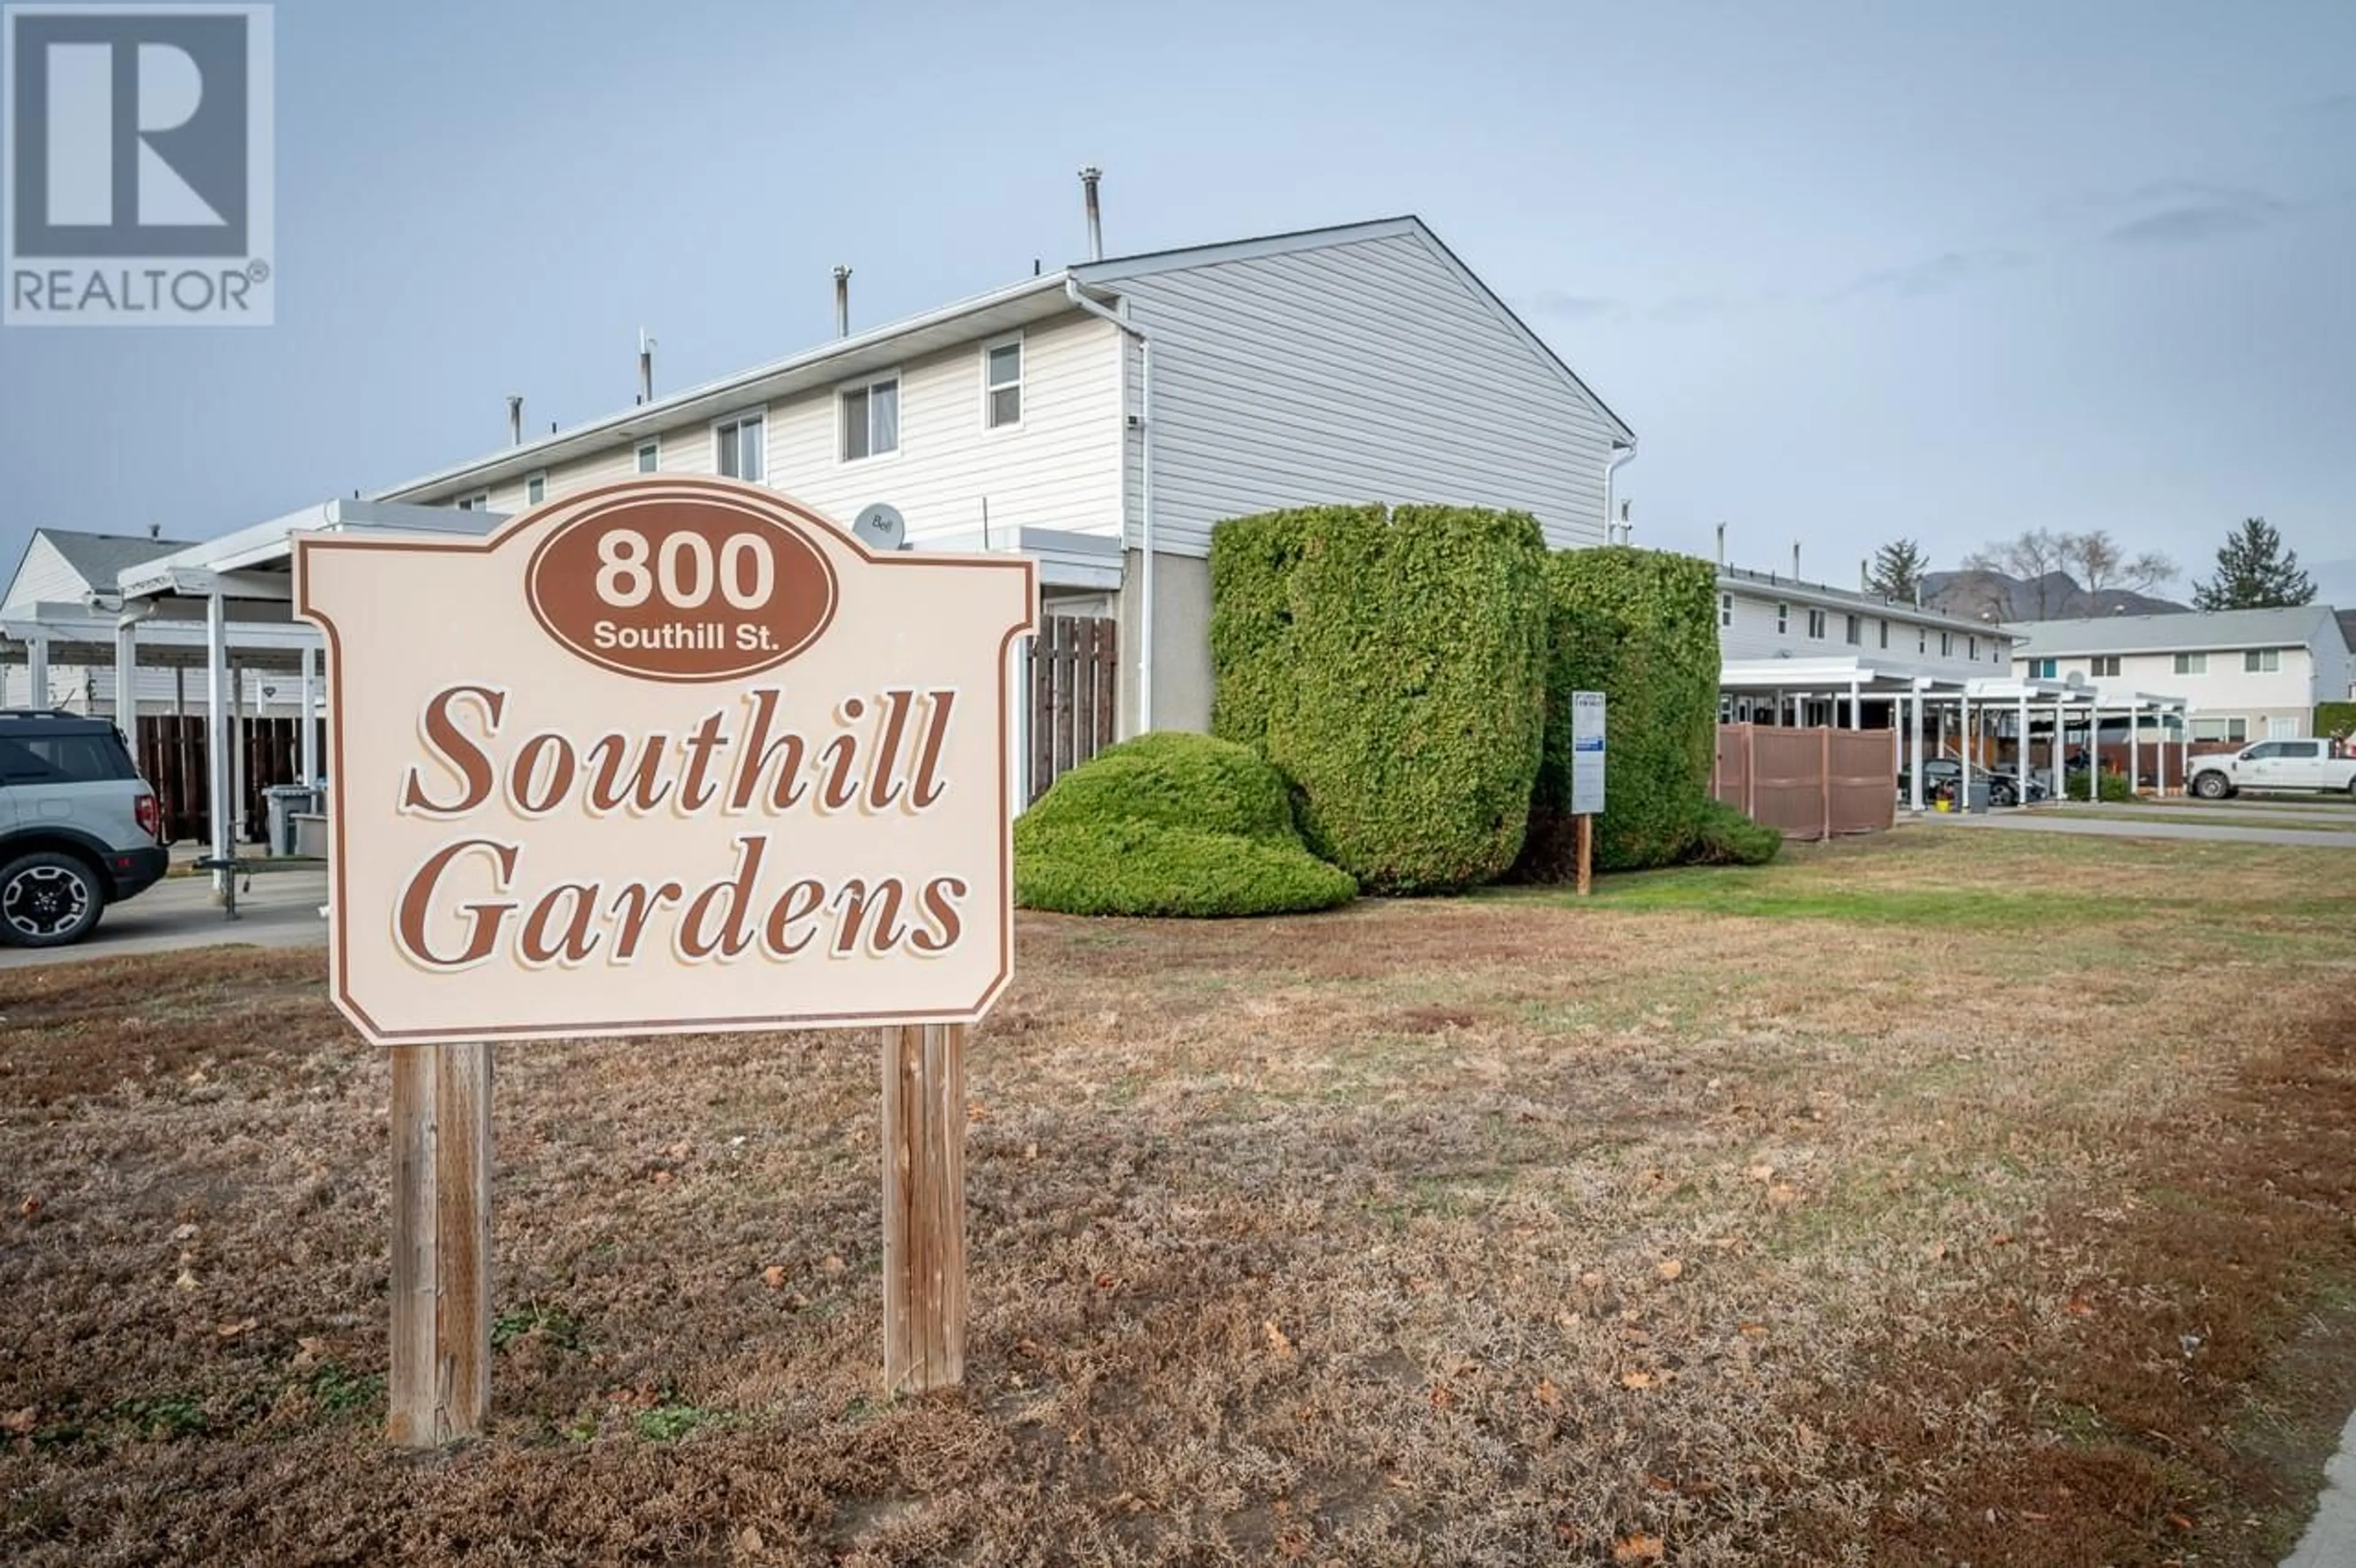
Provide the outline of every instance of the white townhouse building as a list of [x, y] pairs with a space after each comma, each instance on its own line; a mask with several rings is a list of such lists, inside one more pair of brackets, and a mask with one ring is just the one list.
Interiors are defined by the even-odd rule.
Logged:
[[1048, 613], [1117, 617], [1120, 675], [1116, 731], [1209, 727], [1208, 539], [1218, 520], [1285, 506], [1370, 499], [1528, 509], [1556, 548], [1603, 543], [1614, 469], [1633, 453], [1633, 432], [1419, 219], [1412, 216], [1069, 265], [578, 425], [482, 454], [379, 491], [370, 500], [516, 513], [540, 501], [637, 474], [720, 474], [769, 485], [846, 523], [873, 502], [897, 508], [916, 548], [1023, 550], [1037, 559]]
[[1974, 682], [2011, 677], [2011, 632], [1995, 624], [1972, 621], [1879, 595], [1799, 581], [1792, 577], [1720, 565], [1718, 573], [1718, 622], [1721, 663], [1721, 717], [1728, 721], [1877, 728], [1900, 728], [1899, 702], [1916, 693], [1954, 700]]
[[2026, 679], [2081, 678], [2099, 689], [2165, 689], [2181, 694], [2189, 704], [2192, 741], [2231, 743], [2309, 736], [2319, 703], [2348, 699], [2352, 656], [2340, 619], [2329, 606], [2310, 605], [2297, 608], [2115, 616], [2014, 624], [2014, 668]]

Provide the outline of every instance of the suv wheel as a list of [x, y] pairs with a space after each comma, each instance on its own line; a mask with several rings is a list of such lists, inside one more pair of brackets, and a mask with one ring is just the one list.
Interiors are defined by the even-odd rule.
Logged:
[[20, 857], [0, 869], [0, 944], [23, 947], [59, 947], [80, 940], [96, 924], [106, 901], [97, 872], [85, 861], [69, 853], [40, 851]]

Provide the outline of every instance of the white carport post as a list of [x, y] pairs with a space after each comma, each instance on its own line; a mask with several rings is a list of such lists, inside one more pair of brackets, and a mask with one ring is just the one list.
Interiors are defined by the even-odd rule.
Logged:
[[2129, 698], [2128, 763], [2127, 775], [2130, 798], [2136, 794], [2139, 778], [2139, 735], [2143, 700], [2141, 693], [2131, 693]]
[[47, 635], [36, 632], [27, 637], [28, 673], [28, 695], [27, 707], [35, 710], [47, 710], [49, 707], [49, 673]]
[[2024, 686], [2019, 689], [2017, 718], [2016, 806], [2025, 806], [2029, 804], [2031, 772], [2029, 755], [2029, 714], [2028, 688]]
[[1974, 718], [1970, 704], [1969, 689], [1966, 686], [1959, 694], [1961, 741], [1961, 769], [1954, 808], [1959, 813], [1969, 812], [1973, 763]]
[[1857, 677], [1851, 677], [1848, 692], [1849, 716], [1847, 728], [1853, 731], [1861, 728], [1861, 700], [1859, 684]]
[[2056, 699], [2053, 709], [2053, 727], [2049, 747], [2049, 797], [2057, 802], [2066, 799], [2064, 792], [2064, 750], [2067, 699], [2063, 698]]
[[[231, 858], [234, 847], [230, 828], [230, 750], [227, 679], [226, 602], [218, 586], [207, 597], [207, 808], [212, 860], [224, 863]], [[215, 896], [225, 902], [230, 892], [230, 873], [218, 865], [212, 873]]]
[[137, 704], [137, 657], [136, 618], [126, 613], [118, 619], [115, 636], [114, 681], [114, 721], [125, 742], [134, 771], [141, 763]]
[[2088, 741], [2085, 753], [2088, 765], [2088, 804], [2098, 804], [2100, 763], [2099, 750], [2099, 724], [2100, 708], [2099, 688], [2089, 691]]
[[1913, 682], [1912, 722], [1909, 738], [1909, 751], [1911, 758], [1911, 797], [1912, 809], [1918, 812], [1924, 810], [1922, 740], [1923, 721], [1923, 705], [1926, 681], [1917, 677]]
[[315, 705], [315, 669], [316, 650], [307, 645], [301, 650], [299, 688], [301, 720], [298, 733], [300, 777], [297, 782], [305, 786], [312, 784], [317, 777], [317, 750], [314, 721]]

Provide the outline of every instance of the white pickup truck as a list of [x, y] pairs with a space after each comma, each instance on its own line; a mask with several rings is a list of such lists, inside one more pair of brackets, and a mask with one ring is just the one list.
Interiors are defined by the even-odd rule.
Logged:
[[2191, 760], [2190, 787], [2194, 795], [2210, 800], [2228, 798], [2244, 790], [2356, 793], [2356, 756], [2334, 754], [2335, 742], [2323, 739], [2261, 741], [2230, 755], [2201, 756]]

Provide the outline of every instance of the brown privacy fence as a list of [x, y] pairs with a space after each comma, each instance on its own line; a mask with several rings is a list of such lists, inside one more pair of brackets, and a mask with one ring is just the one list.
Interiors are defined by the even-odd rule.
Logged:
[[1044, 618], [1033, 643], [1030, 660], [1030, 755], [1028, 800], [1036, 800], [1059, 777], [1114, 743], [1119, 672], [1117, 623], [1111, 618], [1050, 615]]
[[[202, 716], [150, 715], [138, 718], [139, 770], [155, 790], [162, 807], [165, 837], [169, 841], [209, 837], [207, 805], [207, 721]], [[265, 818], [263, 792], [272, 785], [295, 783], [300, 761], [298, 719], [249, 717], [243, 720], [243, 808], [238, 826], [239, 837], [250, 840], [261, 837]], [[326, 756], [322, 733], [318, 755]]]
[[1712, 777], [1714, 797], [1792, 837], [1818, 838], [1887, 830], [1894, 822], [1897, 761], [1896, 731], [1732, 724], [1719, 726]]

